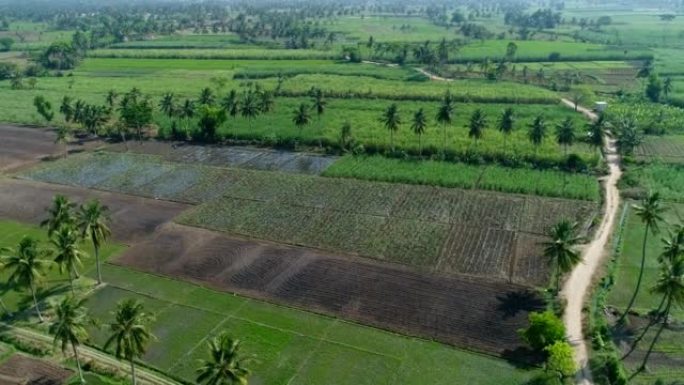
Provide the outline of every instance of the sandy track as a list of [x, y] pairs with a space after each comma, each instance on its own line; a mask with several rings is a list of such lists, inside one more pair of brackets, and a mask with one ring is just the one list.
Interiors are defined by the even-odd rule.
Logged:
[[[621, 175], [621, 170], [619, 164], [619, 156], [616, 151], [615, 141], [607, 137], [605, 152], [609, 170], [608, 176], [603, 178], [602, 182], [604, 190], [604, 215], [592, 241], [587, 245], [582, 255], [583, 261], [572, 272], [563, 286], [561, 294], [567, 302], [563, 320], [567, 330], [567, 337], [575, 350], [575, 361], [581, 369], [578, 373], [576, 379], [577, 384], [584, 385], [589, 385], [593, 383], [591, 371], [588, 365], [588, 351], [583, 330], [583, 308], [586, 297], [592, 285], [594, 276], [601, 265], [606, 252], [606, 247], [613, 230], [620, 203], [620, 197], [617, 185]], [[579, 106], [576, 110], [592, 120], [599, 118], [595, 113], [586, 108]], [[575, 107], [571, 101], [565, 99], [561, 102], [571, 108]]]

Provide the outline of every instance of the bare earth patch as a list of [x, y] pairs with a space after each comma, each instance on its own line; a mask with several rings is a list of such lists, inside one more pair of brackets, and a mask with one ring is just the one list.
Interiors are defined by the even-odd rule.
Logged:
[[91, 199], [98, 199], [110, 209], [111, 225], [114, 238], [119, 242], [130, 243], [144, 238], [155, 231], [158, 226], [170, 220], [189, 206], [171, 202], [72, 187], [28, 181], [5, 178], [0, 180], [0, 218], [4, 218], [38, 225], [45, 217], [46, 208], [50, 205], [54, 195], [62, 194], [79, 203]]
[[460, 276], [447, 276], [413, 271], [405, 267], [361, 259], [324, 254], [314, 250], [242, 239], [221, 233], [168, 223], [152, 237], [128, 249], [115, 263], [152, 273], [201, 283], [219, 290], [229, 291], [344, 318], [399, 332], [431, 339], [492, 354], [503, 355], [520, 347], [521, 343], [516, 331], [526, 324], [527, 313], [540, 307], [543, 303], [523, 286]]
[[19, 383], [29, 385], [62, 385], [72, 375], [71, 371], [54, 365], [46, 361], [40, 360], [17, 354], [16, 354], [0, 365], [0, 385], [14, 385]]

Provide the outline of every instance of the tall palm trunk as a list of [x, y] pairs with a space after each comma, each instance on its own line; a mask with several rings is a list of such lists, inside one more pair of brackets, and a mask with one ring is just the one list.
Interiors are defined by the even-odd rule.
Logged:
[[99, 257], [99, 246], [95, 245], [94, 246], [94, 252], [96, 261], [97, 281], [98, 285], [101, 285], [102, 283], [101, 269]]
[[653, 325], [655, 325], [660, 319], [660, 314], [664, 305], [666, 300], [664, 295], [656, 311], [656, 317], [654, 320], [650, 321], [648, 325], [644, 329], [637, 339], [635, 339], [631, 346], [629, 351], [621, 357], [621, 361], [625, 359], [635, 350], [639, 343], [647, 333]]
[[393, 136], [394, 131], [392, 130], [390, 130], [390, 138], [391, 152], [394, 153], [394, 138], [393, 140], [394, 134]]
[[131, 358], [130, 361], [131, 371], [132, 381], [132, 385], [137, 385], [137, 381], [135, 369], [134, 358]]
[[419, 157], [423, 158], [422, 157], [422, 134], [419, 134]]
[[664, 317], [662, 321], [661, 325], [652, 341], [642, 362], [642, 363], [635, 373], [632, 375], [630, 379], [634, 377], [638, 373], [642, 372], [646, 367], [649, 358], [662, 332], [667, 324], [667, 320], [668, 320], [672, 302], [672, 298], [668, 296], [667, 305], [665, 309]]
[[34, 306], [38, 315], [39, 319], [41, 323], [45, 321], [44, 320], [40, 310], [36, 295], [34, 283], [32, 281], [30, 284], [30, 288], [32, 295], [34, 303]]
[[80, 381], [83, 385], [86, 382], [83, 376], [78, 350], [76, 345], [72, 343], [72, 346], [77, 366], [78, 373], [79, 375]]
[[621, 324], [633, 306], [640, 289], [644, 271], [646, 256], [646, 244], [650, 225], [646, 225], [643, 239], [642, 250], [642, 257], [640, 267], [640, 272], [638, 278], [636, 287], [634, 292], [624, 312], [621, 316], [617, 323], [617, 324]]

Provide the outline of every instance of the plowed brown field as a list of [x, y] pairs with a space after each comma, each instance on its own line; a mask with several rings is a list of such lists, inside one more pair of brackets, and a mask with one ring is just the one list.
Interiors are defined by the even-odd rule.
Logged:
[[91, 199], [97, 199], [109, 208], [111, 220], [111, 227], [115, 240], [126, 243], [131, 243], [149, 236], [160, 225], [170, 220], [189, 206], [177, 203], [85, 189], [44, 183], [5, 178], [0, 180], [0, 218], [36, 224], [40, 223], [46, 217], [46, 209], [50, 204], [54, 195], [61, 194], [78, 203]]
[[157, 274], [198, 282], [220, 290], [236, 292], [286, 305], [299, 307], [395, 331], [418, 336], [493, 354], [504, 355], [522, 344], [515, 330], [525, 326], [528, 311], [540, 308], [543, 303], [524, 287], [506, 283], [455, 276], [435, 275], [413, 271], [403, 266], [324, 254], [313, 250], [242, 239], [215, 232], [168, 223], [153, 236], [129, 249], [115, 263]]

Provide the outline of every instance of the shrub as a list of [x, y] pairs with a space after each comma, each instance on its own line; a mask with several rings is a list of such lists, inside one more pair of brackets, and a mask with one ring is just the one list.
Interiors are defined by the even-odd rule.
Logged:
[[569, 377], [575, 373], [577, 369], [573, 356], [573, 349], [566, 341], [557, 341], [551, 345], [547, 346], [544, 350], [548, 355], [546, 363], [546, 369], [558, 373], [561, 378]]
[[559, 341], [563, 341], [565, 337], [565, 328], [561, 319], [550, 311], [543, 312], [533, 312], [529, 314], [529, 327], [521, 330], [519, 332], [524, 341], [535, 350], [542, 351], [547, 347]]

